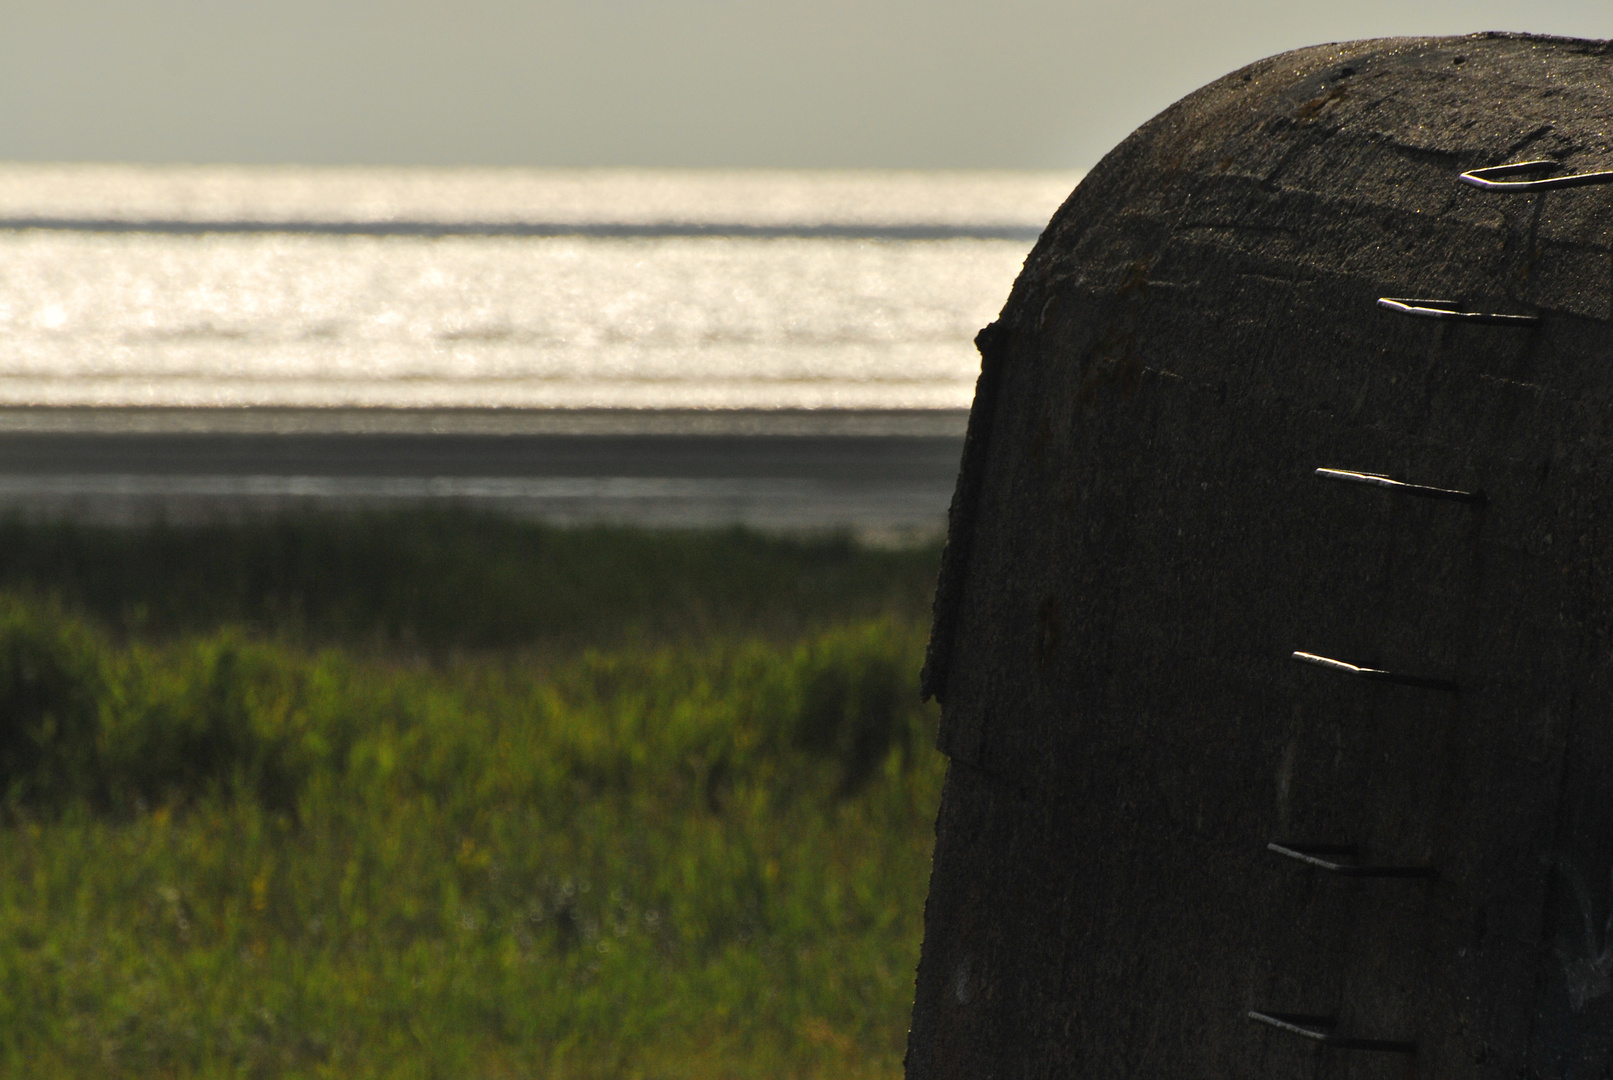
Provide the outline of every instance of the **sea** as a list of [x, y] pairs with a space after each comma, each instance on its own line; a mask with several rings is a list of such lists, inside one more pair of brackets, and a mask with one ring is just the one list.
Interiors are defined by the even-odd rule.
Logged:
[[1041, 227], [1080, 179], [1077, 173], [440, 169], [0, 164], [0, 409], [47, 406], [126, 410], [192, 408], [595, 410], [956, 410], [968, 407], [980, 363], [971, 338], [997, 313]]

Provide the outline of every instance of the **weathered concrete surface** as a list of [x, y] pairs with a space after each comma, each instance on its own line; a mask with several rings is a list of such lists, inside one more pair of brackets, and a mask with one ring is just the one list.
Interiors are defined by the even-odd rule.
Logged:
[[[984, 366], [954, 508], [925, 687], [945, 703], [940, 744], [953, 761], [942, 804], [908, 1060], [909, 1077], [1606, 1077], [1613, 1074], [1613, 932], [1613, 324], [1613, 186], [1525, 195], [1479, 191], [1456, 180], [1463, 169], [1552, 157], [1574, 172], [1613, 166], [1613, 48], [1604, 43], [1512, 36], [1370, 41], [1307, 49], [1259, 62], [1183, 99], [1111, 152], [1050, 222], [998, 321], [980, 335]], [[1437, 881], [1340, 878], [1269, 853], [1269, 842], [1358, 844], [1363, 861], [1437, 866]], [[1542, 315], [1538, 329], [1428, 322], [1378, 309], [1378, 296], [1450, 298], [1480, 310]], [[1335, 1048], [1248, 1021], [1250, 1009], [1334, 1016], [1338, 1035], [1416, 1043], [1415, 1056]], [[1482, 508], [1317, 479], [1318, 466], [1488, 493]], [[1374, 682], [1291, 661], [1294, 650], [1456, 681], [1460, 693]]]

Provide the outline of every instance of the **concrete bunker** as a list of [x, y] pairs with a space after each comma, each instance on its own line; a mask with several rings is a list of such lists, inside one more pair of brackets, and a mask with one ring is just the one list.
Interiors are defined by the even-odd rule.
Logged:
[[1111, 151], [1050, 221], [1001, 314], [978, 338], [983, 361], [940, 583], [924, 689], [944, 703], [939, 745], [949, 757], [907, 1063], [909, 1077], [1594, 1077], [1613, 1071], [1613, 183], [1613, 45], [1497, 33], [1458, 38], [1376, 40], [1304, 49], [1252, 64], [1181, 100]]

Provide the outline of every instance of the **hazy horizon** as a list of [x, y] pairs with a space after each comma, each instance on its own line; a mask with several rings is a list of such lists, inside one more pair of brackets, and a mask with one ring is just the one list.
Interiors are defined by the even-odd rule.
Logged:
[[272, 6], [160, 0], [137, 6], [97, 0], [23, 0], [9, 4], [0, 43], [0, 160], [549, 167], [1086, 169], [1141, 122], [1200, 85], [1263, 56], [1310, 44], [1377, 36], [1515, 30], [1593, 37], [1613, 36], [1613, 12], [1588, 0], [1372, 0], [1354, 5], [1238, 0], [1213, 6], [1178, 0], [1145, 0], [1122, 7], [1090, 1], [794, 0], [762, 6], [719, 0], [655, 6], [638, 0], [553, 0], [539, 5], [508, 0], [285, 0]]

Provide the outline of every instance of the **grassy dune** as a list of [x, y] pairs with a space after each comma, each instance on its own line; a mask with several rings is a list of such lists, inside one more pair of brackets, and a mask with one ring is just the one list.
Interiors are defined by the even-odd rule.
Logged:
[[[900, 1069], [942, 762], [932, 748], [933, 716], [913, 691], [924, 640], [913, 581], [933, 574], [934, 552], [891, 553], [727, 535], [564, 534], [518, 527], [498, 543], [535, 542], [568, 552], [570, 622], [541, 600], [545, 568], [508, 560], [529, 587], [510, 589], [504, 613], [474, 611], [500, 595], [470, 566], [412, 582], [384, 619], [361, 607], [365, 591], [308, 562], [266, 571], [233, 549], [194, 571], [204, 581], [226, 564], [238, 585], [182, 606], [148, 605], [143, 624], [127, 616], [156, 587], [105, 574], [95, 586], [60, 575], [75, 549], [36, 538], [38, 560], [23, 574], [13, 546], [0, 576], [15, 592], [0, 599], [0, 764], [7, 790], [0, 849], [0, 1055], [8, 1075], [234, 1077], [892, 1076]], [[398, 571], [376, 548], [420, 552], [405, 526], [305, 520], [303, 535], [349, 531], [341, 557], [381, 579]], [[187, 535], [65, 532], [84, 552], [185, 546]], [[444, 518], [413, 526], [485, 557], [482, 521]], [[598, 594], [629, 596], [633, 586], [610, 577], [638, 560], [656, 584], [597, 622]], [[263, 598], [296, 594], [300, 575], [332, 584], [281, 610]], [[178, 557], [152, 575], [157, 584], [186, 580]]]

